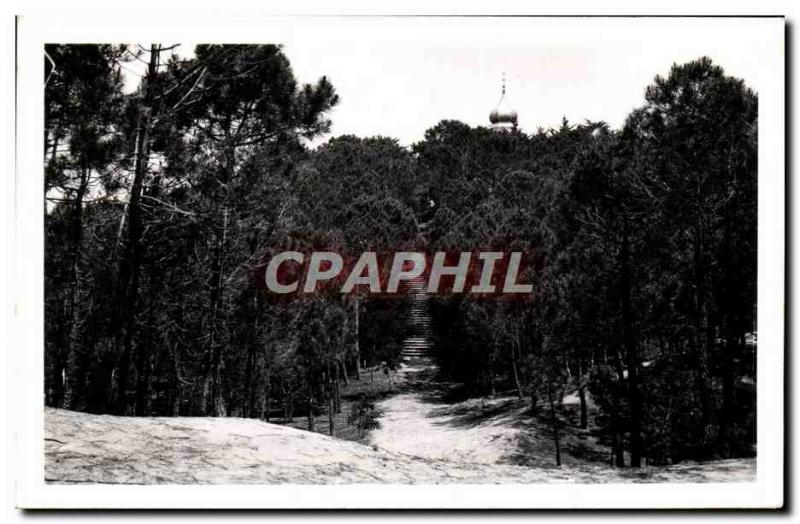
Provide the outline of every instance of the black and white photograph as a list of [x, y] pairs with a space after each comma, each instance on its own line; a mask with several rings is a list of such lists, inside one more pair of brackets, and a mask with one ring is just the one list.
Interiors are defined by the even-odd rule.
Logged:
[[784, 18], [780, 17], [263, 17], [152, 28], [117, 18], [107, 25], [42, 15], [18, 18], [18, 92], [17, 245], [26, 244], [19, 285], [20, 376], [23, 507], [778, 507], [782, 503], [783, 391]]

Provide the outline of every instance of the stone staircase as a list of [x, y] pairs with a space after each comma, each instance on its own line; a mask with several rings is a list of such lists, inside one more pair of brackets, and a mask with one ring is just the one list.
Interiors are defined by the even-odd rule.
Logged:
[[408, 281], [408, 291], [411, 303], [410, 320], [410, 332], [408, 337], [404, 340], [402, 353], [403, 361], [407, 362], [418, 359], [429, 359], [431, 346], [431, 321], [426, 290], [426, 282], [421, 276]]

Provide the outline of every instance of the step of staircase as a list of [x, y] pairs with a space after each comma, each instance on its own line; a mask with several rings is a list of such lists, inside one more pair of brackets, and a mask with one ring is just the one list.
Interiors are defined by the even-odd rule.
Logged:
[[424, 278], [420, 276], [406, 282], [410, 305], [409, 318], [409, 335], [403, 342], [402, 356], [404, 360], [429, 358], [432, 345], [430, 338], [432, 333], [430, 313], [428, 307], [427, 283]]

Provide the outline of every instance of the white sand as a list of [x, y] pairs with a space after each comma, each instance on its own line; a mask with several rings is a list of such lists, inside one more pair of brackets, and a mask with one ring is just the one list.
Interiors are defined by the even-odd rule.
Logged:
[[[754, 460], [735, 460], [647, 469], [637, 473], [605, 467], [590, 466], [578, 468], [537, 468], [491, 463], [498, 455], [497, 448], [488, 444], [485, 450], [473, 451], [489, 443], [493, 435], [506, 435], [501, 428], [460, 435], [454, 430], [441, 430], [406, 415], [404, 423], [431, 432], [423, 437], [410, 455], [255, 420], [234, 418], [145, 418], [102, 416], [47, 408], [45, 412], [46, 440], [45, 478], [50, 482], [73, 483], [126, 483], [139, 484], [170, 483], [183, 484], [206, 483], [440, 483], [446, 482], [493, 483], [577, 482], [741, 481], [753, 479], [755, 464]], [[408, 450], [414, 432], [398, 433], [394, 447]], [[389, 417], [399, 416], [402, 410], [394, 411], [395, 407], [412, 407], [413, 400], [401, 395], [394, 403]], [[449, 445], [454, 453], [444, 453]]]

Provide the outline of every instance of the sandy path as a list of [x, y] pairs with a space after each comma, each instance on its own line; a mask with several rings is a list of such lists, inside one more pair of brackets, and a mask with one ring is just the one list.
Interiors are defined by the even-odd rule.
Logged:
[[[417, 381], [415, 385], [420, 390], [403, 392], [377, 404], [384, 412], [381, 422], [382, 427], [369, 435], [369, 443], [379, 449], [433, 463], [446, 463], [456, 473], [450, 481], [475, 482], [470, 475], [457, 480], [466, 471], [477, 471], [483, 483], [512, 482], [522, 483], [553, 482], [597, 483], [620, 482], [750, 482], [755, 479], [755, 459], [737, 459], [698, 463], [689, 462], [666, 467], [646, 467], [639, 469], [618, 469], [595, 463], [587, 463], [576, 466], [549, 467], [539, 468], [511, 465], [510, 457], [516, 449], [519, 432], [524, 430], [513, 422], [522, 414], [512, 410], [501, 410], [505, 414], [476, 421], [468, 414], [483, 411], [491, 411], [510, 399], [475, 399], [455, 404], [447, 404], [438, 400]], [[405, 381], [415, 381], [419, 374], [430, 368], [430, 363], [421, 358], [412, 365], [407, 365], [399, 370], [398, 377], [401, 389]]]
[[[464, 424], [462, 415], [454, 413], [450, 406], [434, 401], [429, 394], [422, 392], [408, 392], [396, 395], [379, 403], [379, 408], [385, 413], [381, 420], [381, 428], [370, 433], [368, 443], [387, 450], [427, 459], [442, 460], [467, 464], [494, 464], [506, 462], [510, 451], [516, 448], [518, 429], [507, 426], [496, 420], [489, 424]], [[491, 407], [492, 401], [474, 400], [458, 404], [458, 413], [471, 409]], [[419, 373], [425, 369], [424, 365], [406, 366], [397, 374], [400, 382], [406, 379], [405, 375]]]
[[517, 430], [496, 420], [494, 424], [464, 424], [464, 412], [475, 412], [490, 406], [491, 401], [476, 400], [459, 404], [456, 412], [436, 398], [435, 390], [436, 384], [431, 382], [435, 369], [430, 353], [431, 320], [424, 281], [416, 279], [409, 282], [411, 297], [411, 331], [403, 346], [403, 364], [397, 374], [397, 383], [405, 392], [384, 400], [377, 405], [385, 413], [381, 419], [381, 428], [370, 433], [368, 442], [383, 449], [427, 459], [444, 460], [466, 464], [497, 464], [505, 461], [509, 453], [517, 448]]

